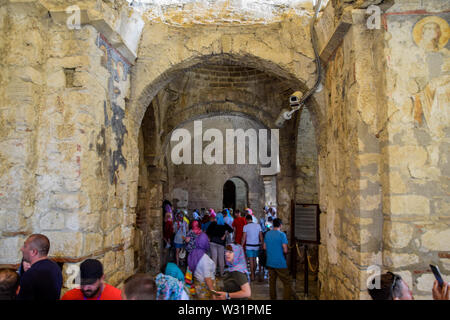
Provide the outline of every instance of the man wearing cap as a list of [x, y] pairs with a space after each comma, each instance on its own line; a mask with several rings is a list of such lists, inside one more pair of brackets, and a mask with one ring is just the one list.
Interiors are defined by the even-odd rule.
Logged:
[[61, 300], [122, 300], [122, 295], [120, 290], [104, 282], [103, 266], [102, 266], [101, 262], [95, 259], [86, 259], [80, 266], [80, 279], [81, 283], [80, 288], [76, 288], [69, 291], [63, 296]]

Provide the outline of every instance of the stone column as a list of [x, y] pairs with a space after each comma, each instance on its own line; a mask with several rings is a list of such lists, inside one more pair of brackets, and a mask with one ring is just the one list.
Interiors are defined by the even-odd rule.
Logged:
[[264, 200], [265, 205], [269, 206], [270, 207], [277, 207], [277, 201], [276, 197], [277, 193], [276, 188], [276, 176], [263, 176], [264, 189], [265, 195], [265, 202]]
[[[36, 155], [40, 153], [42, 147], [38, 143], [38, 135], [40, 124], [40, 118], [45, 101], [46, 85], [46, 76], [42, 69], [46, 59], [45, 49], [47, 45], [46, 25], [48, 21], [45, 11], [42, 7], [34, 4], [12, 3], [3, 3], [0, 7], [0, 64], [2, 72], [2, 80], [0, 84], [0, 228], [0, 265], [17, 266], [22, 258], [20, 249], [26, 237], [40, 227], [33, 217], [36, 199], [35, 194], [37, 181], [43, 182], [44, 178], [36, 174], [37, 159]], [[52, 216], [46, 216], [43, 225], [56, 224], [58, 228], [63, 222], [63, 218], [59, 217], [55, 222], [51, 221]]]

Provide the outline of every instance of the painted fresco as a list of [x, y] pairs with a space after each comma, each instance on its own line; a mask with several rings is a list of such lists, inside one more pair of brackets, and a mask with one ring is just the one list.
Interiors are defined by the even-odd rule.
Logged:
[[97, 45], [103, 53], [101, 60], [102, 66], [106, 68], [110, 75], [108, 79], [108, 101], [104, 102], [105, 128], [111, 128], [114, 138], [108, 151], [110, 164], [109, 165], [110, 184], [114, 183], [117, 171], [120, 165], [126, 169], [127, 161], [122, 152], [122, 148], [124, 143], [124, 137], [128, 130], [123, 122], [125, 115], [125, 99], [128, 92], [130, 83], [129, 78], [131, 64], [115, 49], [108, 43], [104, 37], [100, 34], [97, 39]]
[[414, 120], [421, 126], [426, 126], [429, 130], [430, 136], [436, 138], [445, 134], [444, 130], [449, 127], [450, 119], [450, 51], [449, 36], [450, 38], [449, 13], [441, 17], [437, 16], [433, 16], [419, 17], [413, 28], [412, 33], [412, 37], [417, 49], [416, 52], [418, 62], [423, 66], [421, 74], [415, 79], [421, 90], [413, 96], [414, 104]]

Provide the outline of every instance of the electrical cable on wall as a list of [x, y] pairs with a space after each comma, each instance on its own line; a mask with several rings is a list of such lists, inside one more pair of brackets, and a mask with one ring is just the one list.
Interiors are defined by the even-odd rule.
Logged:
[[289, 99], [291, 109], [283, 109], [274, 124], [278, 127], [282, 127], [286, 120], [290, 120], [295, 112], [299, 110], [301, 112], [304, 106], [306, 101], [317, 89], [321, 81], [322, 76], [321, 72], [321, 68], [320, 57], [317, 48], [317, 38], [316, 40], [314, 25], [316, 21], [322, 4], [322, 0], [319, 0], [316, 6], [315, 14], [311, 23], [310, 30], [311, 39], [314, 52], [315, 56], [316, 69], [317, 73], [317, 78], [314, 86], [304, 95], [301, 91], [297, 91], [292, 94]]

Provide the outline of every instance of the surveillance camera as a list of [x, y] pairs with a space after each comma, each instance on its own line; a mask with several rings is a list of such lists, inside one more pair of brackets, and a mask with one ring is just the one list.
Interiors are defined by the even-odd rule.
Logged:
[[289, 102], [292, 107], [298, 106], [300, 103], [301, 98], [303, 97], [303, 93], [299, 91], [297, 91], [290, 95]]
[[292, 118], [292, 116], [289, 109], [283, 109], [279, 115], [276, 121], [275, 120], [275, 125], [280, 128], [283, 127], [284, 124], [286, 120], [288, 120]]

